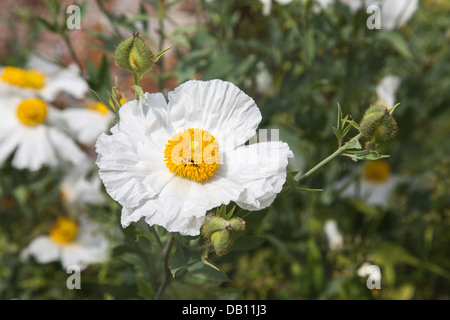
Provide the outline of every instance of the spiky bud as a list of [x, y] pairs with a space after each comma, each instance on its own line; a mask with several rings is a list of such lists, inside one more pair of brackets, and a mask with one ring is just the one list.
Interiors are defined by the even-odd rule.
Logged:
[[369, 139], [374, 137], [378, 140], [382, 140], [386, 141], [393, 137], [398, 131], [397, 124], [388, 107], [384, 105], [377, 104], [369, 107], [366, 111], [362, 120], [360, 124], [360, 131], [363, 136]]
[[231, 218], [230, 220], [225, 220], [224, 218], [216, 216], [208, 216], [203, 224], [201, 229], [202, 233], [206, 239], [210, 240], [217, 255], [224, 255], [228, 253], [231, 249], [234, 241], [239, 235], [239, 234], [245, 230], [245, 221], [238, 217]]
[[121, 42], [117, 47], [114, 55], [116, 61], [121, 68], [125, 70], [133, 73], [142, 74], [149, 72], [153, 68], [155, 61], [155, 57], [149, 47], [146, 43], [139, 35], [139, 33], [133, 33], [133, 36]]

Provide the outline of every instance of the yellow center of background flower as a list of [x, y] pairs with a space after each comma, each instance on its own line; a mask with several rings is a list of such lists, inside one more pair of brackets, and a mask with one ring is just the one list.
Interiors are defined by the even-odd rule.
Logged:
[[382, 183], [388, 180], [389, 176], [390, 176], [391, 170], [389, 165], [386, 161], [382, 160], [372, 160], [374, 161], [370, 161], [365, 165], [363, 173], [366, 180], [373, 182]]
[[105, 115], [109, 112], [109, 108], [107, 106], [100, 102], [95, 102], [97, 103], [90, 104], [87, 108], [90, 110], [99, 112], [103, 115]]
[[32, 70], [26, 70], [10, 66], [8, 66], [3, 69], [2, 77], [1, 75], [1, 80], [10, 84], [24, 88], [39, 89], [43, 89], [45, 82], [45, 75], [40, 72]]
[[50, 233], [50, 238], [55, 242], [61, 244], [66, 244], [72, 242], [76, 238], [78, 231], [78, 225], [76, 221], [66, 217], [59, 217], [55, 225], [51, 228]]
[[42, 123], [46, 121], [47, 115], [47, 107], [46, 103], [42, 100], [38, 98], [30, 98], [23, 101], [17, 106], [16, 113], [19, 120], [22, 124], [29, 126], [35, 126]]
[[173, 136], [166, 145], [164, 156], [167, 168], [172, 172], [180, 176], [201, 182], [209, 179], [214, 175], [220, 164], [219, 145], [216, 139], [207, 131], [198, 128], [194, 129], [190, 128]]

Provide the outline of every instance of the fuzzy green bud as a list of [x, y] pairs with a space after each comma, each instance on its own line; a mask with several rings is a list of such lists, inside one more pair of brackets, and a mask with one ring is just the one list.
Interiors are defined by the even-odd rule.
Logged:
[[133, 36], [121, 42], [117, 47], [114, 55], [116, 61], [121, 68], [125, 70], [133, 73], [142, 74], [149, 72], [153, 68], [155, 61], [155, 57], [149, 47], [146, 43], [139, 35], [139, 33], [133, 33]]
[[232, 218], [228, 221], [221, 217], [215, 216], [208, 216], [205, 221], [203, 225], [201, 230], [204, 237], [210, 240], [217, 255], [224, 255], [228, 253], [231, 249], [232, 245], [234, 241], [239, 235], [239, 234], [245, 230], [245, 222], [242, 218], [236, 217]]
[[230, 252], [233, 243], [233, 239], [232, 238], [231, 233], [229, 230], [225, 229], [226, 230], [217, 231], [212, 234], [211, 239], [216, 254], [220, 256], [225, 255]]
[[394, 136], [398, 132], [397, 124], [394, 118], [390, 112], [388, 107], [384, 105], [372, 105], [366, 111], [362, 120], [360, 124], [360, 131], [363, 136], [369, 139], [375, 137], [375, 139], [388, 140]]
[[210, 216], [206, 217], [205, 222], [203, 223], [201, 231], [205, 238], [210, 238], [213, 233], [217, 231], [225, 230], [229, 224], [229, 222], [222, 218], [217, 216]]

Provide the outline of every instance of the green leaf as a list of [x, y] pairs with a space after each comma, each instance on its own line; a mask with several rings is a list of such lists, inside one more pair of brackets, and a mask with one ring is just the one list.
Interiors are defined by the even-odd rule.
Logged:
[[377, 35], [378, 39], [386, 42], [394, 49], [404, 57], [408, 59], [410, 59], [413, 57], [409, 49], [407, 41], [404, 38], [401, 34], [395, 31], [381, 31], [377, 33]]
[[[171, 46], [169, 46], [169, 47], [163, 50], [157, 54], [156, 53], [154, 62], [158, 61], [161, 57], [163, 55], [169, 50], [171, 49]], [[148, 17], [147, 18], [148, 20]]]
[[266, 238], [264, 237], [253, 235], [247, 235], [249, 236], [244, 236], [240, 237], [234, 242], [233, 247], [233, 251], [244, 251], [251, 250], [256, 248], [266, 241]]
[[208, 258], [209, 248], [206, 248], [204, 252], [201, 257], [201, 262], [206, 265], [220, 272], [221, 271], [219, 267], [218, 267], [209, 261]]
[[153, 250], [153, 244], [151, 240], [147, 237], [146, 236], [138, 235], [137, 238], [136, 242], [140, 249], [145, 252], [148, 253], [152, 252]]

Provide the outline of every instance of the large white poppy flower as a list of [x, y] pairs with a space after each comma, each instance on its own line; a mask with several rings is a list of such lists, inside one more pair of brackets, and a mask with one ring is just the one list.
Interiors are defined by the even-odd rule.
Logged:
[[42, 99], [18, 94], [8, 97], [0, 93], [0, 165], [14, 152], [14, 157], [12, 161], [13, 166], [19, 169], [28, 169], [32, 171], [38, 170], [45, 166], [55, 167], [64, 162], [69, 162], [73, 164], [78, 164], [86, 160], [86, 156], [71, 139], [70, 137], [65, 134], [61, 128], [65, 125], [60, 122], [59, 110], [54, 108]]
[[162, 94], [145, 94], [145, 99], [129, 101], [120, 108], [120, 122], [111, 129], [112, 135], [101, 134], [95, 147], [98, 155], [99, 174], [110, 196], [123, 206], [121, 221], [123, 228], [143, 217], [149, 225], [160, 225], [172, 232], [179, 232], [184, 235], [199, 235], [206, 211], [233, 201], [246, 210], [258, 210], [269, 206], [281, 190], [286, 178], [286, 169], [288, 158], [293, 156], [287, 144], [279, 141], [273, 141], [244, 145], [254, 135], [261, 120], [261, 113], [253, 100], [233, 84], [219, 80], [205, 81], [193, 81], [184, 83], [168, 94], [168, 104]]
[[90, 264], [98, 263], [103, 261], [108, 257], [109, 242], [105, 237], [98, 232], [98, 225], [86, 217], [75, 220], [65, 217], [59, 217], [55, 225], [50, 230], [49, 235], [41, 235], [34, 239], [30, 243], [21, 253], [21, 258], [24, 262], [32, 255], [38, 263], [44, 264], [52, 262], [60, 261], [64, 269], [71, 265], [78, 265], [82, 271]]
[[37, 95], [45, 101], [53, 101], [59, 92], [66, 92], [79, 99], [83, 98], [90, 88], [87, 83], [79, 74], [78, 68], [72, 65], [66, 68], [62, 68], [50, 62], [38, 57], [32, 56], [25, 69], [10, 66], [0, 67], [0, 92], [6, 92], [13, 94], [19, 91], [26, 92], [30, 94]]

